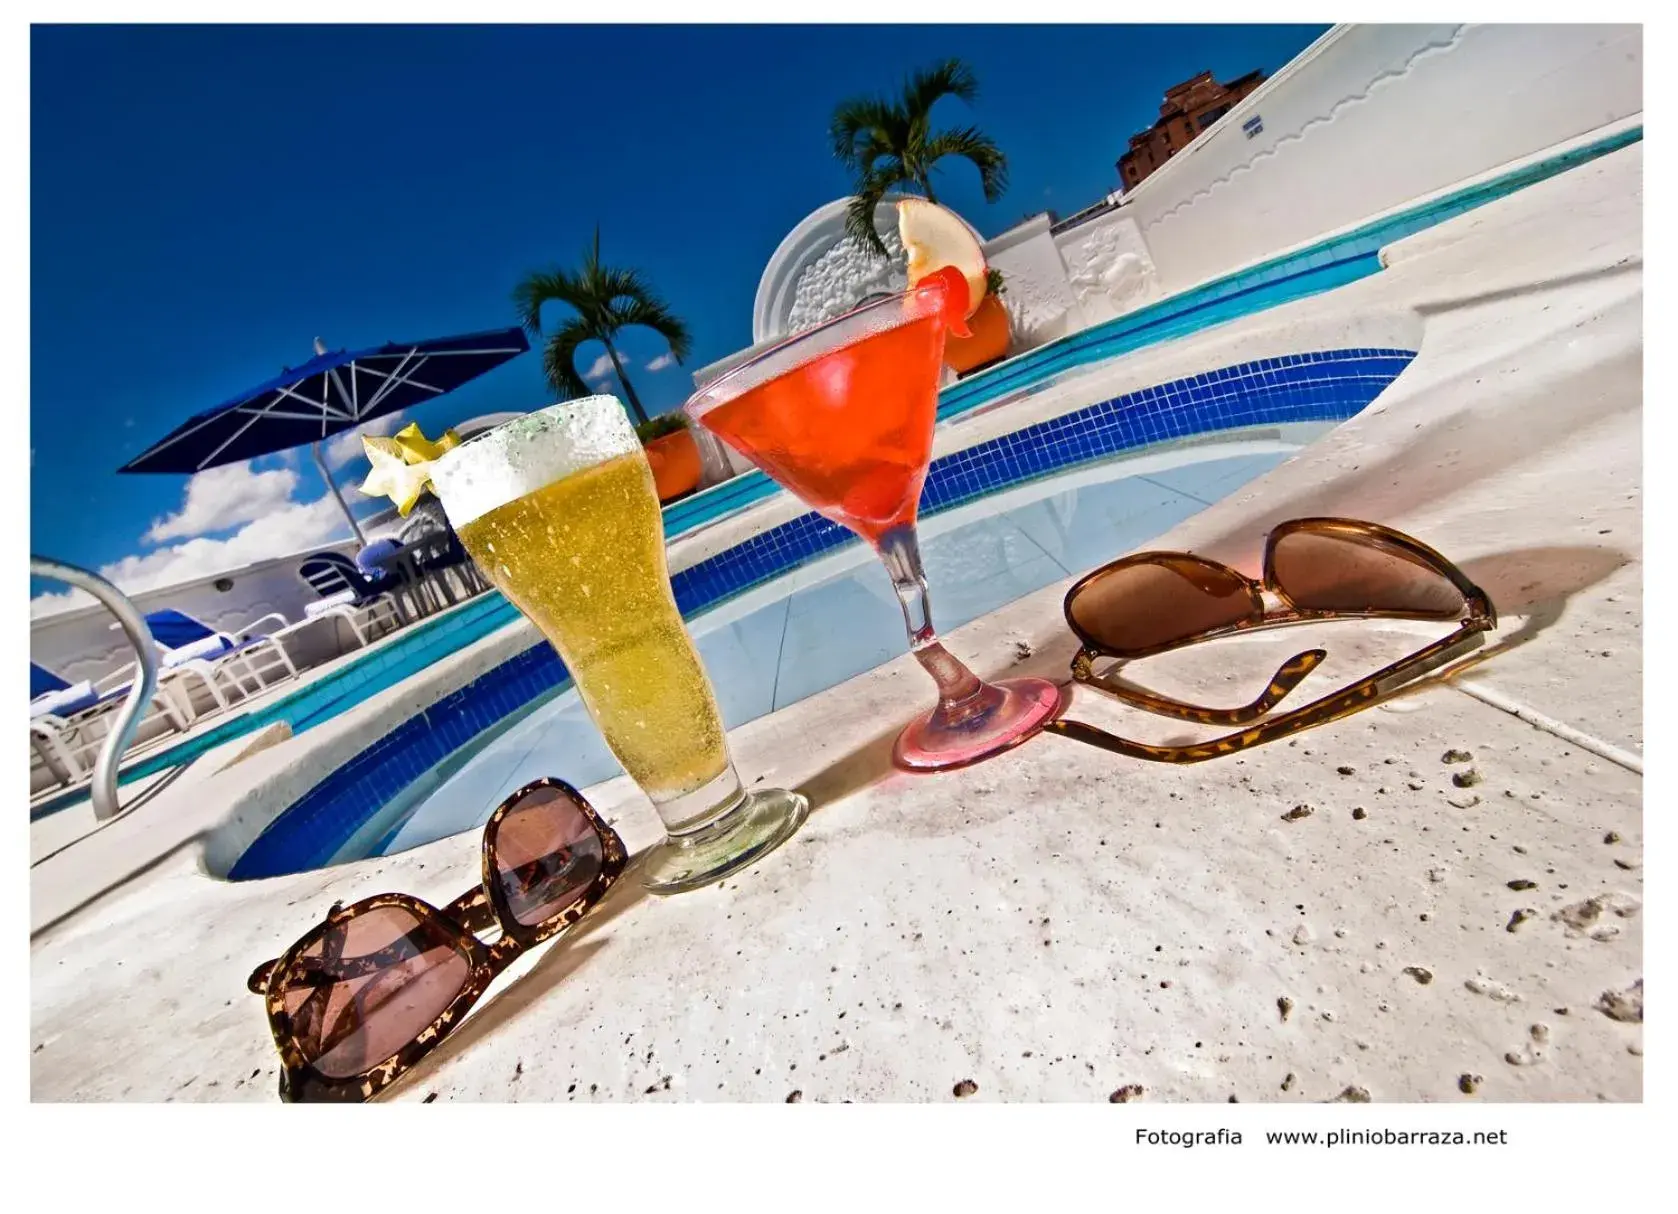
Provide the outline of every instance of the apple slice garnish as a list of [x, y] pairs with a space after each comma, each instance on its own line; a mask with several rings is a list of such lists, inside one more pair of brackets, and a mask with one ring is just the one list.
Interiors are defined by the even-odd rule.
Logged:
[[[967, 225], [951, 211], [923, 198], [902, 198], [897, 204], [900, 236], [908, 255], [907, 278], [911, 290], [936, 274], [951, 288], [948, 309], [953, 333], [966, 336], [966, 326], [960, 322], [973, 315], [985, 297], [987, 268], [980, 245]], [[958, 281], [965, 291], [954, 290]]]

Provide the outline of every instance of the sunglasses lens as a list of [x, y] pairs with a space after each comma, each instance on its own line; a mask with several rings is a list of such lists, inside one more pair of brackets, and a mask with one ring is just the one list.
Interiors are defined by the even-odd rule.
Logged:
[[1301, 609], [1357, 612], [1383, 611], [1428, 618], [1456, 618], [1465, 607], [1464, 595], [1433, 562], [1376, 534], [1310, 530], [1291, 531], [1276, 541], [1271, 564], [1276, 583]]
[[438, 1018], [469, 981], [471, 963], [452, 934], [403, 907], [381, 907], [341, 922], [318, 938], [280, 978], [292, 1035], [304, 1057], [329, 1078], [358, 1076], [396, 1054]]
[[497, 878], [513, 916], [525, 926], [539, 926], [575, 903], [599, 876], [603, 865], [603, 843], [597, 829], [573, 798], [559, 789], [542, 786], [523, 796], [500, 820], [492, 844]]
[[1190, 556], [1160, 556], [1147, 562], [1123, 566], [1086, 582], [1067, 607], [1073, 626], [1106, 650], [1119, 656], [1143, 652], [1260, 615], [1263, 608], [1241, 577], [1225, 567]]

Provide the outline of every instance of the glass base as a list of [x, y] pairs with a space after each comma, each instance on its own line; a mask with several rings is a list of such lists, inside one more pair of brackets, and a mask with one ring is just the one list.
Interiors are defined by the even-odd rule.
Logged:
[[941, 704], [904, 727], [893, 748], [893, 761], [901, 769], [918, 772], [944, 770], [974, 763], [1009, 749], [1030, 737], [1059, 715], [1065, 704], [1060, 688], [1051, 681], [1033, 676], [983, 684], [970, 703], [951, 708]]
[[644, 865], [644, 886], [652, 894], [667, 895], [699, 888], [745, 868], [792, 836], [807, 817], [810, 802], [803, 795], [783, 789], [763, 789], [748, 793], [736, 808], [701, 830], [670, 835], [649, 853]]

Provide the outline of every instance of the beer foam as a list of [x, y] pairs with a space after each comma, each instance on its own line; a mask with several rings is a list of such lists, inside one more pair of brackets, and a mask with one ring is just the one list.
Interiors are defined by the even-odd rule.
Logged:
[[642, 448], [618, 398], [608, 394], [561, 402], [506, 423], [447, 452], [431, 466], [431, 481], [453, 526], [462, 527], [489, 512], [570, 475]]

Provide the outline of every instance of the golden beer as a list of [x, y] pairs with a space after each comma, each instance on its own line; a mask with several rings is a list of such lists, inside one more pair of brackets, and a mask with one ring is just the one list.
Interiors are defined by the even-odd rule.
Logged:
[[722, 723], [711, 686], [680, 616], [669, 585], [659, 503], [646, 457], [638, 450], [568, 476], [497, 508], [457, 528], [460, 539], [487, 577], [541, 630], [559, 653], [608, 746], [631, 777], [657, 800], [688, 793], [720, 775], [728, 763]]
[[669, 835], [644, 861], [645, 885], [656, 894], [696, 888], [740, 869], [791, 836], [809, 812], [804, 796], [773, 787], [746, 792], [732, 763], [714, 693], [679, 614], [669, 582], [660, 508], [649, 463], [620, 403], [610, 395], [557, 404], [507, 423], [442, 455], [430, 467], [431, 482], [463, 544], [486, 576], [540, 629], [566, 664], [580, 697], [614, 755], [654, 804]]

